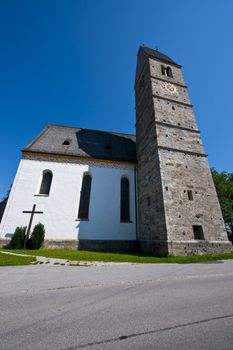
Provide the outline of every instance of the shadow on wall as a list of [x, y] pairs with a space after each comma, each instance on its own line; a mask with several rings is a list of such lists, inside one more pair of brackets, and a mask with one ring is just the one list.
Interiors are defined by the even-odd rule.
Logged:
[[[76, 224], [77, 239], [78, 241], [85, 240], [96, 240], [96, 238], [100, 232], [106, 234], [102, 231], [109, 228], [105, 227], [106, 219], [112, 214], [109, 211], [109, 203], [99, 197], [96, 197], [96, 192], [97, 188], [100, 189], [99, 194], [101, 194], [105, 187], [105, 183], [93, 177], [93, 171], [92, 167], [87, 167], [86, 171], [83, 173], [79, 191], [79, 200], [77, 214], [77, 226]], [[108, 196], [108, 200], [113, 201], [114, 195], [109, 196], [109, 192], [104, 193]]]
[[82, 151], [88, 155], [93, 158], [103, 159], [118, 160], [132, 162], [136, 162], [136, 145], [134, 140], [134, 136], [127, 136], [125, 137], [114, 134], [110, 132], [99, 131], [83, 129], [76, 133], [77, 140], [79, 147]]
[[4, 199], [3, 199], [1, 203], [0, 201], [0, 224], [7, 204], [8, 198], [8, 197]]
[[[109, 132], [90, 130], [84, 129], [76, 132], [76, 135], [79, 148], [85, 154], [93, 158], [107, 160], [122, 161], [136, 163], [136, 150], [135, 137], [131, 135], [122, 136], [113, 134]], [[92, 181], [90, 195], [89, 211], [88, 216], [79, 216], [80, 196], [87, 190], [82, 188], [83, 184], [83, 180], [86, 174], [92, 175], [92, 171], [89, 167], [83, 175], [82, 183], [80, 187], [79, 205], [78, 208], [77, 218], [81, 220], [76, 224], [77, 239], [79, 242], [79, 249], [98, 250], [104, 251], [109, 250], [116, 250], [117, 246], [121, 251], [122, 249], [131, 250], [132, 242], [131, 240], [127, 248], [126, 243], [120, 247], [117, 241], [109, 239], [102, 240], [97, 238], [99, 233], [94, 230], [100, 229], [101, 234], [104, 227], [100, 228], [98, 227], [99, 223], [95, 221], [95, 225], [87, 219], [96, 220], [93, 216], [93, 211], [96, 211], [95, 205], [96, 207], [96, 198], [94, 205], [93, 197], [93, 186], [96, 181], [93, 177]], [[108, 204], [99, 198], [98, 210], [98, 217], [108, 217]], [[105, 188], [105, 184], [103, 182], [103, 189]], [[86, 204], [86, 200], [84, 200], [84, 207]], [[120, 188], [120, 181], [119, 183], [119, 190]], [[112, 233], [106, 232], [110, 235]]]
[[79, 220], [81, 221], [78, 221], [78, 223], [76, 227], [77, 233], [77, 238], [78, 242], [80, 240], [85, 240], [90, 239], [90, 235], [88, 231], [88, 221], [83, 220]]

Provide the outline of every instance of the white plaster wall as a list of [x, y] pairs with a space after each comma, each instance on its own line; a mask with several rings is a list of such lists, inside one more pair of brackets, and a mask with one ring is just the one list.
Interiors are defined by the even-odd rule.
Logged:
[[[4, 238], [11, 235], [17, 226], [27, 226], [29, 221], [29, 214], [23, 214], [22, 210], [31, 210], [33, 205], [36, 204], [36, 209], [45, 213], [35, 215], [33, 221], [33, 226], [39, 222], [44, 224], [46, 232], [45, 239], [62, 240], [87, 239], [114, 240], [136, 240], [135, 211], [135, 199], [134, 166], [121, 167], [120, 165], [114, 166], [95, 163], [85, 164], [77, 164], [23, 159], [20, 163], [6, 208], [0, 227], [0, 236]], [[89, 221], [78, 221], [77, 218], [82, 180], [83, 172], [89, 172], [92, 176], [92, 182], [89, 212]], [[120, 182], [122, 176], [127, 176], [130, 183], [130, 215], [131, 223], [120, 223]], [[53, 172], [53, 178], [49, 196], [37, 196], [40, 186], [43, 170], [48, 169]]]

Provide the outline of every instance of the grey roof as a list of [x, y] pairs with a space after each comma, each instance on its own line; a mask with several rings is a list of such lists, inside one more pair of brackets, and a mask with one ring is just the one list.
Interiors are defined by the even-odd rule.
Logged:
[[[125, 134], [112, 132], [87, 129], [52, 124], [47, 126], [32, 143], [27, 146], [23, 151], [52, 154], [66, 155], [107, 160], [113, 160], [130, 162], [135, 163], [136, 161], [136, 139], [135, 135]], [[67, 140], [68, 145], [62, 144]]]
[[178, 64], [169, 57], [166, 55], [157, 50], [156, 50], [146, 47], [143, 46], [139, 48], [139, 50], [141, 49], [145, 54], [158, 60], [161, 61], [175, 65], [179, 67], [181, 67], [182, 66]]

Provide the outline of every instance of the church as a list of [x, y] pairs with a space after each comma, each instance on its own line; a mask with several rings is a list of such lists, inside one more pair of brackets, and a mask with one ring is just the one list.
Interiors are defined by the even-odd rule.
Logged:
[[11, 238], [17, 226], [29, 226], [29, 220], [33, 218], [32, 227], [40, 221], [46, 228], [44, 248], [56, 248], [112, 251], [130, 251], [141, 250], [157, 256], [231, 252], [232, 246], [228, 240], [220, 207], [208, 163], [182, 73], [181, 66], [163, 53], [143, 46], [138, 50], [135, 84], [136, 116], [136, 135], [126, 134], [58, 125], [48, 125], [22, 152], [22, 156], [8, 200], [5, 204], [5, 208], [0, 225], [0, 242], [2, 246]]

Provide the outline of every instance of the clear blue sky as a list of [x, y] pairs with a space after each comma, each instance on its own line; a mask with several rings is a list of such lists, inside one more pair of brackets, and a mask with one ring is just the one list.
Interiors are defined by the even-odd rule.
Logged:
[[233, 171], [232, 162], [233, 139], [232, 135], [233, 123], [233, 91], [232, 87], [233, 77], [233, 2], [229, 0], [222, 1], [210, 0], [177, 0], [171, 1], [155, 0], [5, 0], [0, 0], [0, 116], [1, 120], [0, 157], [0, 198], [4, 195], [12, 182], [21, 156], [20, 151], [49, 123], [63, 124], [88, 128], [134, 133], [135, 115], [133, 89], [137, 49], [142, 44], [158, 48], [183, 66], [184, 75], [196, 116], [210, 164], [220, 171]]

